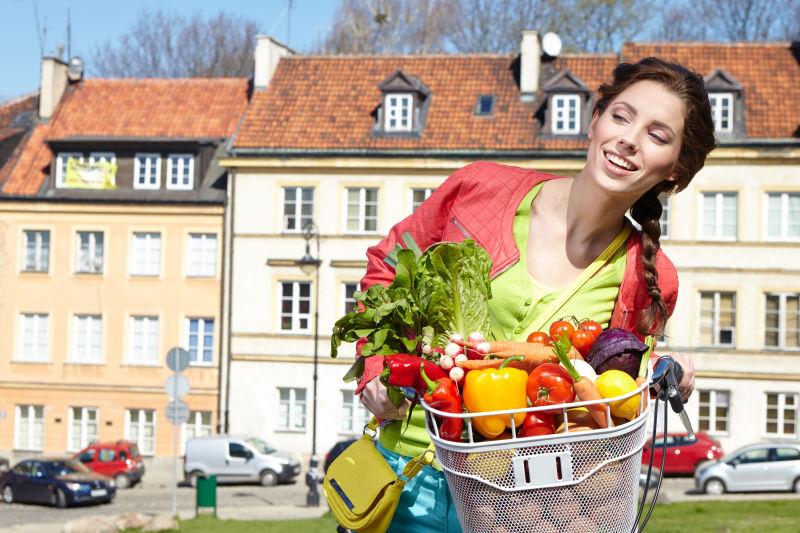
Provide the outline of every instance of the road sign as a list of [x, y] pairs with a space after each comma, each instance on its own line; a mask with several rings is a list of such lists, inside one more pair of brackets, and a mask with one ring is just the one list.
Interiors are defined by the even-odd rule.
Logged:
[[189, 364], [189, 355], [188, 351], [180, 347], [175, 347], [170, 349], [167, 355], [167, 366], [175, 372], [182, 372]]
[[167, 394], [171, 399], [175, 399], [183, 397], [189, 393], [190, 387], [188, 379], [180, 374], [173, 374], [168, 377], [164, 385], [164, 388]]
[[166, 416], [169, 422], [174, 425], [178, 425], [187, 422], [189, 418], [189, 408], [187, 404], [180, 400], [171, 400], [166, 407]]

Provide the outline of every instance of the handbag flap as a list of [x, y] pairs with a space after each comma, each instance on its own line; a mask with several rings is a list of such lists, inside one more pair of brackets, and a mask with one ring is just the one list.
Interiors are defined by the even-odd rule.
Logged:
[[387, 486], [397, 480], [397, 476], [385, 459], [376, 448], [374, 442], [367, 438], [361, 438], [344, 450], [332, 463], [329, 467], [325, 477], [325, 484], [331, 489], [325, 493], [328, 497], [335, 495], [353, 513], [357, 515], [368, 511], [375, 503]]

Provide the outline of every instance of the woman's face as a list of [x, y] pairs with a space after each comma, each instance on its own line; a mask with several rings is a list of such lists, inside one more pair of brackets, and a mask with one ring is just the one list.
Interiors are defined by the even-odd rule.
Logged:
[[600, 186], [610, 192], [637, 199], [654, 186], [664, 180], [674, 181], [673, 171], [680, 151], [684, 125], [684, 106], [680, 99], [661, 84], [651, 81], [641, 81], [632, 85], [615, 98], [602, 114], [595, 116], [590, 125], [588, 134], [590, 141], [587, 157], [587, 166]]

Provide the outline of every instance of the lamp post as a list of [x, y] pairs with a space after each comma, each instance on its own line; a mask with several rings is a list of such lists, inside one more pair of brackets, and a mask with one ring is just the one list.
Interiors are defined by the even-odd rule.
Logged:
[[[316, 456], [317, 404], [318, 363], [319, 317], [319, 277], [321, 262], [320, 257], [320, 242], [318, 230], [313, 222], [307, 222], [303, 228], [305, 242], [305, 254], [297, 263], [301, 270], [308, 276], [315, 274], [314, 317], [313, 369], [312, 410], [312, 446], [309, 469], [306, 475], [306, 483], [309, 488], [306, 498], [307, 507], [315, 507], [320, 505], [320, 498], [318, 488], [318, 460]], [[310, 255], [310, 243], [313, 238], [315, 240], [317, 257]]]

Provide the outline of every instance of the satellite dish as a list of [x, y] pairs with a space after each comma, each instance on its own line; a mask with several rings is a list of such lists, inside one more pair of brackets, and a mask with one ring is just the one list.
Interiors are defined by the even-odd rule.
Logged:
[[559, 36], [552, 32], [548, 32], [543, 36], [542, 41], [542, 48], [545, 53], [549, 56], [553, 57], [557, 57], [561, 50], [562, 46], [562, 42]]
[[69, 60], [68, 67], [68, 78], [72, 81], [76, 81], [80, 80], [83, 76], [84, 67], [84, 63], [82, 59], [78, 56], [74, 56]]

